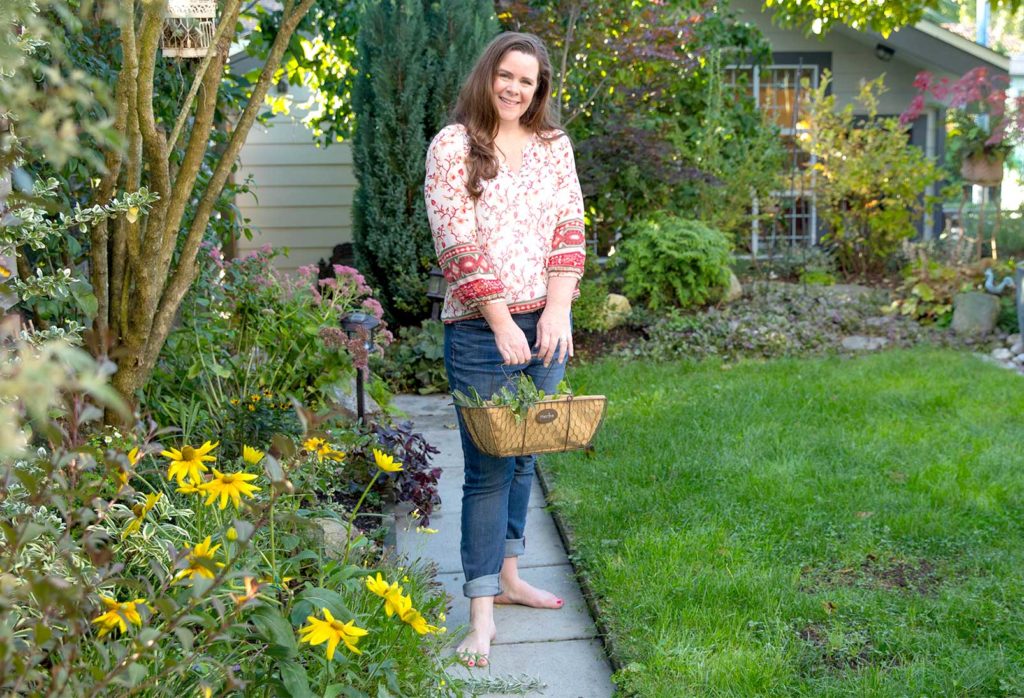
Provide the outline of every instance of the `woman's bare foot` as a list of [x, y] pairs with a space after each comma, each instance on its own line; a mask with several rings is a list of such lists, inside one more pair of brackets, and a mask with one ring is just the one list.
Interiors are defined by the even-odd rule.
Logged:
[[493, 618], [493, 609], [494, 597], [477, 597], [470, 600], [470, 628], [468, 633], [456, 649], [455, 654], [459, 662], [470, 668], [488, 666], [490, 645], [496, 637], [496, 628]]
[[520, 578], [518, 574], [518, 557], [509, 557], [504, 560], [501, 572], [501, 583], [503, 592], [494, 598], [494, 604], [517, 604], [535, 608], [550, 609], [560, 609], [564, 604], [562, 599], [547, 591], [535, 588]]
[[535, 608], [560, 609], [564, 603], [562, 599], [547, 591], [536, 588], [519, 578], [515, 583], [503, 582], [503, 593], [493, 598], [496, 604], [517, 604]]

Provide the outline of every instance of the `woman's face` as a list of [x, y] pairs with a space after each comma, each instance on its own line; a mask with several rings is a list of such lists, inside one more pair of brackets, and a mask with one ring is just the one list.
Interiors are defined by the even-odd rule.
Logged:
[[492, 95], [495, 107], [502, 122], [518, 124], [520, 119], [532, 103], [537, 87], [539, 72], [539, 64], [534, 56], [513, 50], [506, 53], [499, 63], [492, 85]]

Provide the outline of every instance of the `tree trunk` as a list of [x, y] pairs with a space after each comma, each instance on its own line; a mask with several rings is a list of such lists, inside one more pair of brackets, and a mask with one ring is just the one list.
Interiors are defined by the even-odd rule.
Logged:
[[[240, 150], [257, 115], [292, 35], [316, 0], [289, 0], [285, 5], [282, 21], [257, 82], [203, 191], [194, 191], [211, 140], [219, 88], [241, 7], [241, 0], [228, 0], [221, 4], [221, 16], [210, 53], [200, 66], [182, 111], [169, 137], [164, 127], [156, 122], [153, 105], [155, 71], [160, 69], [158, 52], [167, 0], [143, 0], [124, 4], [120, 22], [123, 63], [115, 94], [117, 112], [115, 126], [128, 146], [125, 152], [107, 152], [108, 172], [100, 183], [98, 203], [106, 204], [118, 189], [133, 191], [145, 185], [160, 198], [146, 215], [133, 222], [121, 218], [92, 230], [92, 279], [101, 308], [95, 324], [96, 330], [110, 329], [119, 367], [111, 382], [130, 405], [151, 375], [181, 303], [199, 270], [196, 261], [202, 238]], [[179, 165], [172, 167], [171, 159], [179, 136], [188, 134]], [[190, 205], [196, 208], [188, 229], [181, 226]], [[142, 12], [136, 17], [136, 5]]]

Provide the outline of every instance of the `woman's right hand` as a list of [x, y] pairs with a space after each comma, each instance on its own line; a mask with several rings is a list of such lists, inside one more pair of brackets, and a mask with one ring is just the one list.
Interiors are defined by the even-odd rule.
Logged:
[[531, 349], [523, 331], [510, 317], [507, 322], [498, 323], [498, 327], [492, 326], [492, 330], [494, 334], [497, 348], [503, 359], [504, 365], [527, 364], [531, 359]]
[[515, 322], [506, 304], [502, 302], [494, 302], [480, 306], [480, 310], [494, 335], [497, 348], [503, 360], [504, 365], [527, 364], [531, 359], [531, 349], [523, 331]]

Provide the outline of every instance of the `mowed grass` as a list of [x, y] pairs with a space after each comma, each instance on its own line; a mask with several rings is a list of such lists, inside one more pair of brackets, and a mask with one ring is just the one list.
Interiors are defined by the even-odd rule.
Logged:
[[553, 484], [553, 503], [574, 531], [577, 560], [589, 578], [623, 669], [616, 678], [627, 696], [1022, 696], [1024, 685], [1024, 378], [962, 353], [913, 349], [850, 359], [792, 360], [732, 366], [607, 361], [573, 371], [576, 392], [607, 394], [610, 407], [593, 455], [578, 453], [545, 457], [542, 465]]

